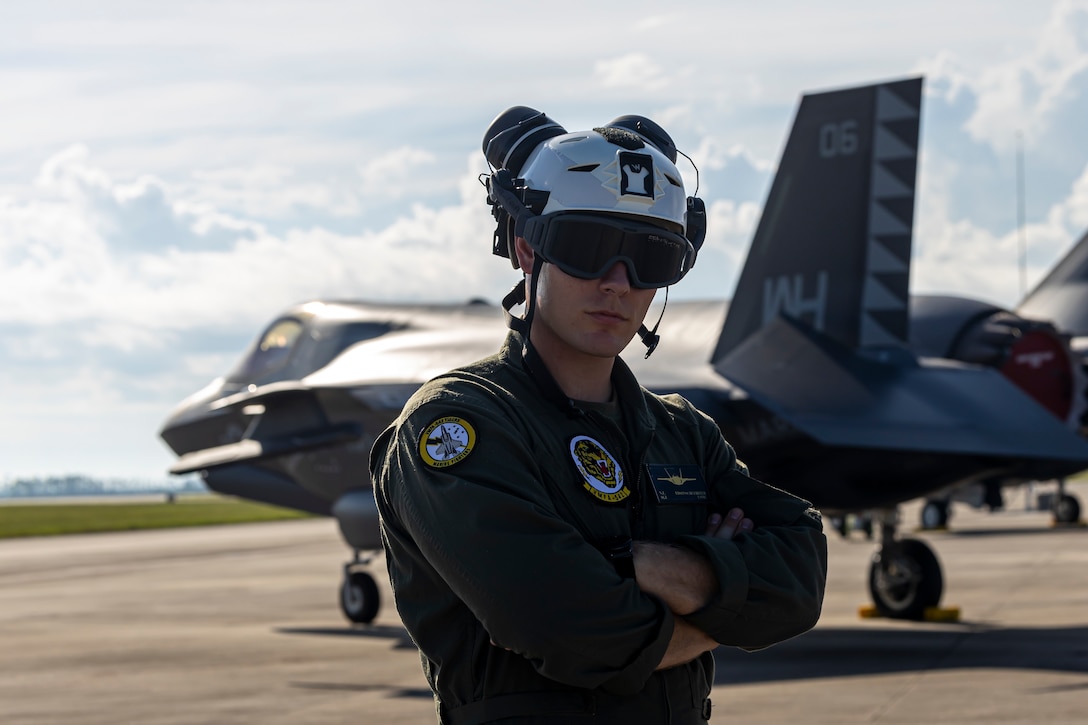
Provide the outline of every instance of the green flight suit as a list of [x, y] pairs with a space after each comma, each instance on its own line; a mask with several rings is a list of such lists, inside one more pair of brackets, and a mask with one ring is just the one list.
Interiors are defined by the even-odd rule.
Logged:
[[[441, 376], [422, 386], [372, 450], [371, 466], [389, 572], [398, 610], [420, 652], [425, 675], [435, 695], [440, 722], [463, 725], [486, 722], [547, 723], [704, 723], [708, 717], [714, 660], [709, 653], [678, 667], [655, 672], [669, 642], [675, 617], [661, 600], [640, 591], [622, 554], [631, 539], [671, 543], [696, 550], [709, 558], [721, 586], [709, 604], [685, 618], [722, 644], [757, 650], [809, 630], [819, 618], [826, 575], [826, 547], [819, 516], [807, 502], [750, 478], [714, 422], [678, 395], [657, 396], [640, 387], [624, 363], [617, 359], [612, 378], [619, 415], [566, 399], [536, 354], [511, 332], [499, 354]], [[705, 536], [707, 516], [736, 506], [755, 522], [755, 530], [728, 540]]]

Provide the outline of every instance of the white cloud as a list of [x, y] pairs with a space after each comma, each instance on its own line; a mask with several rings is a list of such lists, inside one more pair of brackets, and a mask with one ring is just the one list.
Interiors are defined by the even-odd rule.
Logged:
[[362, 179], [362, 193], [369, 196], [375, 195], [384, 200], [402, 198], [417, 193], [417, 189], [432, 182], [420, 169], [435, 164], [436, 156], [426, 150], [409, 146], [403, 146], [371, 160], [359, 168], [359, 173]]
[[[981, 298], [1011, 308], [1029, 291], [1088, 228], [1088, 164], [1067, 196], [1053, 204], [1043, 217], [1025, 225], [1023, 231], [1013, 228], [997, 235], [965, 220], [951, 220], [946, 205], [939, 203], [946, 194], [930, 193], [927, 197], [930, 201], [917, 216], [915, 230], [915, 257], [912, 264], [913, 290], [918, 293], [958, 294]], [[1022, 259], [1027, 265], [1021, 270]]]
[[[51, 199], [20, 203], [5, 199], [0, 209], [4, 256], [15, 274], [0, 292], [0, 318], [45, 326], [81, 320], [89, 326], [88, 344], [115, 344], [126, 349], [154, 338], [157, 331], [223, 324], [224, 310], [230, 310], [231, 326], [250, 324], [270, 313], [269, 305], [285, 305], [309, 297], [328, 296], [394, 299], [409, 296], [438, 299], [457, 297], [466, 286], [482, 295], [496, 295], [503, 287], [480, 261], [490, 234], [490, 220], [477, 178], [483, 163], [476, 160], [462, 176], [460, 204], [433, 209], [419, 204], [384, 230], [347, 235], [321, 228], [292, 228], [281, 236], [268, 233], [260, 223], [223, 214], [208, 203], [174, 199], [170, 189], [150, 178], [118, 183], [88, 163], [85, 149], [71, 149], [48, 161], [42, 171], [43, 186], [55, 192]], [[139, 236], [154, 228], [177, 243], [149, 245]], [[214, 235], [220, 240], [212, 246], [203, 242]]]
[[221, 217], [224, 210], [244, 216], [273, 220], [291, 220], [304, 209], [335, 217], [351, 217], [359, 214], [362, 206], [353, 184], [332, 179], [323, 182], [298, 178], [297, 172], [285, 163], [234, 166], [191, 172], [191, 181], [177, 184], [179, 194], [183, 194], [188, 199], [177, 203], [183, 207], [196, 211], [202, 209], [218, 209]]
[[727, 146], [720, 137], [709, 137], [704, 138], [693, 157], [700, 158], [707, 169], [722, 169], [733, 163], [741, 162], [761, 172], [768, 173], [773, 170], [774, 165], [771, 161], [757, 158], [743, 145], [734, 143]]
[[[91, 163], [86, 148], [72, 148], [45, 162], [38, 200], [0, 199], [0, 242], [6, 282], [0, 289], [0, 356], [7, 361], [7, 379], [29, 381], [4, 390], [5, 409], [0, 424], [10, 441], [26, 439], [25, 455], [36, 451], [29, 438], [45, 434], [47, 410], [65, 416], [64, 428], [98, 417], [123, 437], [137, 421], [148, 439], [143, 464], [163, 457], [160, 444], [154, 442], [153, 428], [178, 400], [228, 368], [251, 337], [283, 307], [311, 298], [448, 299], [478, 296], [498, 300], [517, 276], [504, 259], [486, 259], [492, 225], [478, 178], [484, 163], [474, 158], [458, 176], [459, 202], [438, 208], [417, 205], [391, 225], [374, 232], [343, 234], [320, 227], [290, 229], [282, 235], [269, 234], [258, 221], [227, 216], [205, 202], [175, 199], [177, 191], [150, 178], [115, 181]], [[150, 248], [116, 236], [136, 233], [151, 226], [174, 229], [179, 240], [199, 239], [214, 230], [233, 237], [218, 245], [180, 244]], [[82, 450], [88, 443], [103, 444], [108, 435], [97, 433], [72, 442], [72, 459], [102, 467], [101, 454]], [[193, 345], [202, 337], [218, 340], [205, 352]], [[14, 459], [7, 470], [19, 469]]]
[[[1088, 2], [1062, 0], [1054, 5], [1048, 22], [1017, 54], [976, 69], [949, 51], [925, 62], [927, 93], [915, 231], [915, 254], [912, 276], [913, 291], [977, 296], [1012, 308], [1023, 292], [1037, 282], [1088, 226], [1085, 173], [1087, 160], [1082, 121], [1088, 109]], [[1020, 231], [1019, 204], [1026, 203], [1025, 227]], [[1026, 195], [1019, 194], [1021, 184], [1026, 185]], [[1026, 158], [1026, 175], [1019, 163]]]
[[661, 15], [651, 15], [639, 18], [635, 25], [635, 29], [639, 31], [659, 31], [670, 26], [676, 27], [677, 19], [675, 16]]
[[708, 210], [708, 231], [705, 248], [718, 248], [722, 250], [731, 250], [735, 253], [743, 254], [755, 232], [761, 213], [761, 205], [751, 202], [737, 203], [731, 200], [721, 200], [711, 204]]
[[[1009, 150], [1018, 132], [1022, 132], [1032, 145], [1044, 142], [1044, 137], [1064, 107], [1083, 99], [1086, 73], [1088, 69], [1088, 3], [1083, 0], [1061, 0], [1054, 5], [1050, 20], [1039, 36], [1034, 48], [1030, 52], [1010, 63], [1005, 63], [983, 69], [977, 79], [969, 84], [978, 96], [977, 108], [965, 127], [973, 139], [987, 142], [999, 150]], [[966, 83], [959, 77], [959, 84]]]
[[729, 297], [734, 289], [745, 259], [761, 213], [761, 206], [753, 202], [737, 202], [727, 199], [707, 204], [707, 235], [693, 271], [677, 288], [678, 298], [704, 298], [709, 299]]
[[604, 88], [626, 89], [631, 88], [647, 91], [656, 91], [664, 89], [670, 82], [661, 66], [644, 53], [635, 52], [621, 56], [596, 62], [594, 66], [594, 75]]

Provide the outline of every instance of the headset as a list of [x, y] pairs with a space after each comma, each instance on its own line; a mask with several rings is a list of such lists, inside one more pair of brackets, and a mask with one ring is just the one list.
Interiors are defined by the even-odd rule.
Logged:
[[[531, 154], [540, 144], [551, 138], [568, 133], [563, 127], [542, 112], [525, 106], [513, 106], [494, 119], [485, 133], [482, 146], [485, 157], [493, 171], [483, 182], [488, 192], [487, 202], [491, 207], [496, 223], [492, 247], [493, 254], [509, 259], [514, 269], [518, 268], [514, 247], [514, 238], [524, 235], [525, 222], [529, 217], [540, 215], [547, 203], [549, 191], [530, 189], [524, 180], [517, 177]], [[622, 115], [598, 130], [621, 129], [632, 132], [663, 154], [675, 165], [679, 151], [667, 132], [654, 121], [639, 115]], [[684, 236], [692, 246], [696, 256], [704, 241], [707, 227], [705, 202], [694, 195], [686, 198], [685, 227]]]
[[[499, 114], [485, 132], [482, 149], [493, 173], [481, 176], [496, 224], [492, 246], [493, 254], [507, 258], [515, 269], [520, 268], [514, 249], [515, 238], [527, 236], [526, 227], [538, 227], [537, 221], [547, 205], [551, 191], [530, 188], [526, 180], [518, 176], [534, 151], [547, 140], [568, 133], [565, 129], [542, 112], [526, 106], [514, 106]], [[674, 167], [679, 151], [669, 134], [652, 120], [638, 115], [624, 115], [595, 130], [608, 141], [629, 150], [641, 149], [647, 143], [666, 157]], [[631, 277], [639, 286], [666, 287], [670, 284], [682, 277], [694, 264], [705, 237], [707, 225], [705, 203], [693, 194], [685, 199], [683, 238], [677, 236], [672, 244], [683, 244], [685, 239], [691, 248], [684, 269], [674, 278], [644, 285], [632, 259], [628, 265]], [[537, 269], [531, 270], [533, 290], [529, 293], [526, 313], [523, 319], [515, 318], [510, 311], [516, 304], [527, 303], [525, 285], [518, 283], [503, 301], [503, 309], [509, 326], [527, 336], [535, 312], [532, 300], [544, 255], [541, 248], [535, 256]], [[660, 340], [656, 333], [661, 318], [651, 331], [642, 324], [638, 333], [647, 350], [646, 358], [655, 350]], [[650, 235], [663, 248], [668, 246], [671, 233]], [[565, 212], [557, 212], [540, 221], [544, 227], [564, 216]], [[628, 230], [614, 230], [613, 238], [628, 238]], [[696, 191], [698, 187], [698, 171], [696, 167]]]

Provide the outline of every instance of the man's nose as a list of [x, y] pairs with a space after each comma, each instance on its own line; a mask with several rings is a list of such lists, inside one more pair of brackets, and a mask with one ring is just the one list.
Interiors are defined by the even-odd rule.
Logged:
[[628, 270], [626, 264], [621, 261], [616, 261], [601, 278], [602, 287], [610, 288], [616, 291], [629, 290], [631, 286]]

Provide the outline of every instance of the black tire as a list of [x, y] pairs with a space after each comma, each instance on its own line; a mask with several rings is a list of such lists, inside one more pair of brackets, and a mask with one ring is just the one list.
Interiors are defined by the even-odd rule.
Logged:
[[1078, 522], [1080, 518], [1081, 511], [1079, 502], [1077, 498], [1068, 494], [1062, 494], [1055, 502], [1053, 509], [1053, 514], [1055, 522], [1061, 524], [1070, 524]]
[[926, 501], [920, 513], [920, 525], [923, 530], [943, 529], [947, 528], [949, 517], [949, 502], [945, 500], [932, 499]]
[[375, 619], [380, 607], [380, 598], [377, 585], [372, 576], [364, 572], [354, 572], [344, 578], [340, 590], [340, 603], [342, 611], [347, 618], [354, 623], [369, 624]]
[[938, 605], [943, 591], [943, 579], [939, 562], [927, 544], [917, 539], [903, 539], [889, 546], [886, 555], [879, 551], [873, 556], [869, 576], [870, 592], [876, 609], [884, 617], [900, 619], [920, 620], [924, 618], [925, 610]]

